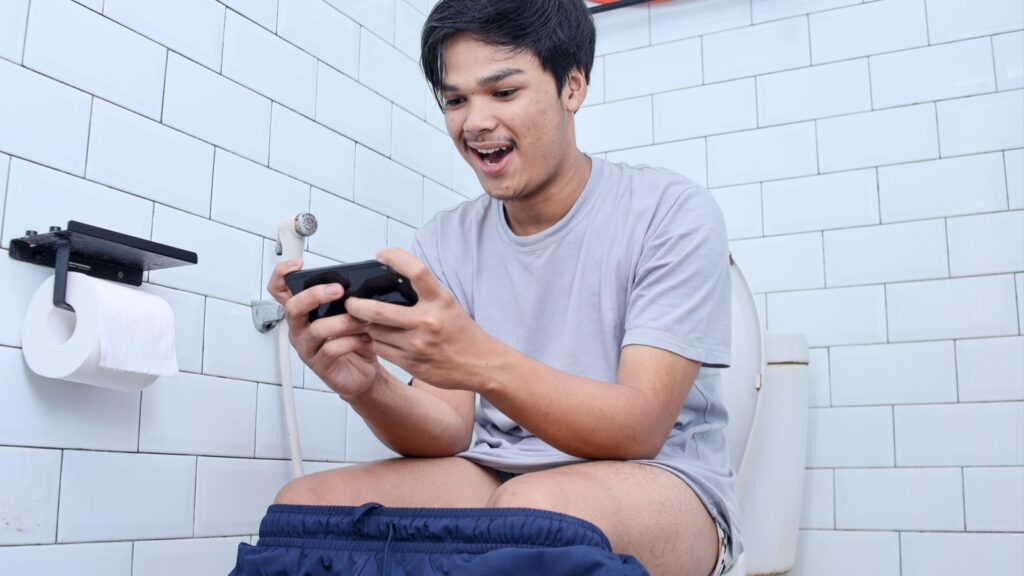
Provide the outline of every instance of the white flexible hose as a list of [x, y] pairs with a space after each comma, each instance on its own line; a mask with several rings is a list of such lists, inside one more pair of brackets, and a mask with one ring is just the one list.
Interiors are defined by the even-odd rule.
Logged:
[[282, 402], [285, 419], [287, 436], [292, 466], [292, 474], [294, 479], [304, 475], [295, 406], [291, 369], [290, 343], [287, 324], [283, 321], [278, 328], [278, 347], [279, 365], [281, 370], [282, 392]]
[[[282, 388], [282, 405], [285, 418], [286, 432], [292, 466], [292, 472], [293, 478], [298, 478], [304, 475], [294, 397], [291, 366], [290, 342], [287, 321], [282, 321], [277, 328], [278, 334], [278, 354]], [[304, 243], [304, 239], [295, 232], [293, 218], [287, 218], [279, 223], [278, 232], [282, 250], [281, 257], [283, 261], [291, 260], [301, 257]]]

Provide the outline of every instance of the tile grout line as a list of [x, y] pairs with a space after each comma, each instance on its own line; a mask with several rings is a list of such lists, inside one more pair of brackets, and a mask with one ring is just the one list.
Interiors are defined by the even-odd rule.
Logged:
[[961, 475], [961, 492], [960, 490], [963, 516], [963, 522], [962, 527], [965, 533], [967, 530], [966, 522], [967, 518], [966, 497], [966, 467], [960, 467]]
[[897, 529], [896, 533], [898, 546], [897, 548], [898, 554], [898, 573], [902, 576], [903, 572], [902, 541], [902, 537], [903, 533]]
[[893, 440], [892, 444], [893, 450], [893, 468], [896, 469], [900, 468], [898, 458], [898, 453], [896, 443], [897, 438], [896, 425], [895, 404], [889, 406], [890, 408], [892, 436]]
[[[219, 68], [217, 71], [218, 75], [226, 78], [223, 73], [224, 65], [224, 55], [226, 51], [226, 29], [229, 13], [236, 13], [230, 9], [225, 4], [224, 17], [222, 27], [221, 50]], [[276, 36], [276, 31], [274, 33]]]
[[91, 137], [94, 130], [93, 125], [94, 112], [96, 107], [96, 97], [90, 94], [90, 103], [88, 125], [84, 164], [81, 176], [75, 175], [83, 179], [88, 180], [88, 172], [91, 143]]
[[163, 78], [163, 85], [161, 93], [161, 99], [159, 123], [163, 125], [164, 112], [167, 99], [167, 79], [169, 67], [169, 62], [171, 51], [170, 49], [165, 48], [165, 62]]
[[4, 182], [4, 190], [3, 205], [0, 205], [0, 241], [4, 237], [5, 229], [5, 222], [6, 218], [3, 216], [7, 214], [7, 200], [10, 195], [10, 188], [11, 172], [13, 165], [13, 156], [8, 155], [7, 164], [7, 171]]
[[997, 64], [996, 59], [995, 35], [988, 37], [989, 39], [992, 61], [993, 84], [997, 92], [999, 92], [999, 77]]
[[[1006, 193], [1007, 205], [1007, 211], [1012, 210], [1010, 199], [1010, 187], [1009, 170], [1007, 166], [1007, 156], [1008, 150], [1003, 150], [1001, 154], [1003, 162], [1003, 173], [1004, 189]], [[1022, 153], [1022, 157], [1024, 157], [1024, 153]]]
[[944, 230], [944, 243], [946, 252], [947, 278], [954, 279], [951, 263], [951, 255], [949, 235], [950, 235], [949, 224], [949, 218], [947, 217], [942, 218]]
[[27, 47], [28, 34], [30, 29], [30, 23], [32, 11], [31, 8], [31, 0], [26, 5], [26, 16], [23, 31], [24, 32], [22, 42], [21, 53], [18, 64], [24, 67], [25, 54]]
[[199, 471], [198, 467], [199, 461], [199, 457], [197, 454], [194, 461], [195, 465], [193, 493], [193, 507], [192, 530], [192, 534], [191, 538], [196, 538], [196, 528], [198, 504], [198, 481]]
[[59, 465], [58, 486], [57, 511], [54, 532], [54, 538], [53, 543], [56, 544], [58, 543], [60, 521], [60, 505], [62, 498], [62, 491], [64, 472], [64, 463], [65, 449], [60, 449], [61, 456]]

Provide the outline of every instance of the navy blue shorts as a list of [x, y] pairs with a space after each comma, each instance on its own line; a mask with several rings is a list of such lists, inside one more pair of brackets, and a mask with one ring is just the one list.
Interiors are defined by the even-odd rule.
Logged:
[[572, 516], [533, 509], [389, 508], [370, 503], [359, 507], [286, 505], [271, 505], [262, 521], [258, 545], [240, 544], [236, 565], [230, 576], [317, 576], [333, 574], [368, 576], [468, 575], [517, 576], [537, 574], [548, 576], [639, 576], [649, 574], [633, 556], [614, 554], [604, 533], [593, 524]]

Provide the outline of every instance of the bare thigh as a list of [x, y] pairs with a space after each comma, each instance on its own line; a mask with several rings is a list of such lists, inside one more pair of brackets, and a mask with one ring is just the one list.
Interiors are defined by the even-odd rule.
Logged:
[[292, 504], [354, 506], [370, 502], [395, 507], [484, 507], [501, 483], [494, 472], [462, 458], [449, 457], [444, 458], [402, 458], [354, 465], [303, 476], [287, 484], [278, 494], [275, 504]]
[[638, 558], [653, 576], [707, 576], [714, 567], [718, 551], [718, 537], [714, 522], [703, 504], [686, 483], [664, 469], [642, 464], [604, 461], [582, 463], [526, 474], [508, 481], [496, 491], [488, 506], [537, 508], [573, 515], [594, 523], [604, 531], [616, 552], [630, 554]]

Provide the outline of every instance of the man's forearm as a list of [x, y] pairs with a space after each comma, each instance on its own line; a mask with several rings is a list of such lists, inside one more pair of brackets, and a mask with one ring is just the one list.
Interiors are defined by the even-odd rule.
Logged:
[[419, 389], [402, 382], [381, 366], [375, 384], [366, 393], [348, 401], [370, 428], [389, 448], [405, 456], [426, 457], [449, 456], [468, 448], [471, 435], [471, 426], [454, 407], [443, 400]]
[[528, 357], [509, 347], [498, 343], [486, 369], [475, 374], [481, 383], [478, 392], [510, 418], [544, 441], [568, 454], [591, 459], [618, 459], [651, 458], [657, 455], [675, 420], [658, 415], [666, 412], [653, 395], [642, 389], [622, 384], [607, 383], [562, 372]]

